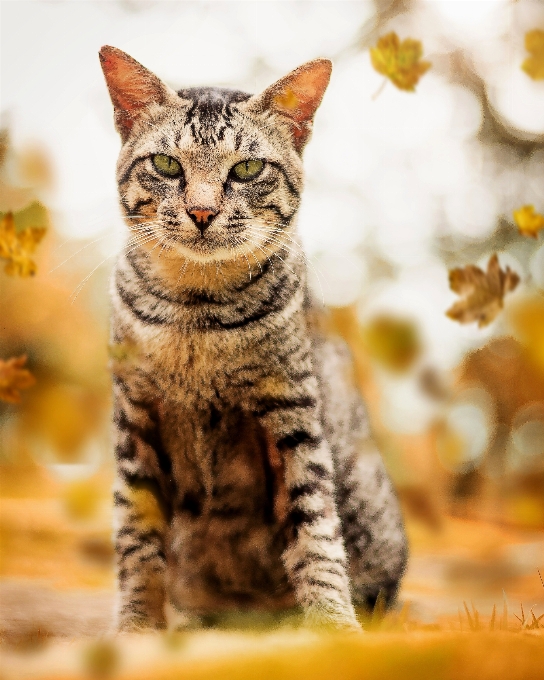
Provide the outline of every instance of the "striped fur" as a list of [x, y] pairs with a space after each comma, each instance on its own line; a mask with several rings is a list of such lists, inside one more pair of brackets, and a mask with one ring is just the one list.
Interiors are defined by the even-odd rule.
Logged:
[[[369, 436], [366, 415], [351, 376], [350, 361], [343, 347], [320, 334], [312, 320], [315, 312], [307, 291], [304, 258], [296, 237], [295, 222], [302, 186], [301, 152], [331, 69], [323, 61], [311, 62], [256, 97], [234, 91], [203, 88], [174, 93], [138, 64], [114, 48], [104, 48], [102, 59], [123, 143], [118, 165], [119, 198], [132, 236], [115, 267], [112, 288], [112, 341], [125, 349], [113, 364], [115, 454], [118, 472], [115, 493], [115, 538], [118, 561], [118, 627], [123, 630], [166, 627], [168, 606], [194, 621], [231, 610], [303, 608], [308, 622], [358, 629], [353, 604], [371, 604], [381, 588], [392, 601], [406, 563], [406, 545], [401, 516], [392, 486]], [[242, 183], [232, 178], [233, 165], [248, 158], [266, 161], [258, 178]], [[184, 170], [181, 178], [165, 178], [155, 171], [151, 158], [160, 152], [176, 159]], [[209, 207], [218, 214], [203, 232], [188, 213], [192, 206]], [[147, 103], [136, 106], [136, 91]]]

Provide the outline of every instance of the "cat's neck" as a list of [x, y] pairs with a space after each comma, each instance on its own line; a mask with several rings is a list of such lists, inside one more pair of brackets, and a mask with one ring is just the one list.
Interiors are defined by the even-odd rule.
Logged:
[[267, 265], [268, 257], [275, 259], [274, 253], [263, 252], [248, 256], [239, 255], [238, 257], [226, 260], [199, 261], [191, 258], [186, 258], [177, 253], [154, 247], [151, 242], [141, 246], [153, 275], [161, 280], [165, 288], [173, 292], [188, 290], [198, 290], [216, 293], [241, 287], [248, 281], [259, 276]]

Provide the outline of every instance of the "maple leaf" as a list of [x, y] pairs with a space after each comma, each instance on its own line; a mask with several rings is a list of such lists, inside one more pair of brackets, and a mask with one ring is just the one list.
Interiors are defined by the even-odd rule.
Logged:
[[10, 403], [19, 403], [21, 399], [19, 390], [26, 389], [34, 385], [36, 381], [33, 375], [24, 366], [28, 357], [24, 356], [10, 358], [6, 361], [0, 359], [0, 399]]
[[519, 231], [522, 235], [534, 238], [538, 238], [538, 232], [544, 228], [544, 216], [536, 212], [533, 205], [526, 205], [513, 212], [514, 221], [518, 227]]
[[36, 272], [36, 265], [30, 256], [34, 251], [36, 246], [41, 240], [47, 229], [43, 227], [31, 227], [18, 231], [15, 229], [15, 225], [13, 213], [9, 212], [0, 219], [0, 258], [7, 260], [4, 271], [8, 274], [13, 276], [18, 275], [24, 277], [33, 276]]
[[497, 254], [493, 254], [489, 260], [486, 272], [474, 265], [468, 265], [463, 268], [456, 268], [449, 272], [450, 289], [464, 297], [450, 308], [446, 313], [448, 317], [461, 323], [470, 323], [477, 320], [480, 328], [491, 323], [501, 311], [505, 294], [515, 289], [520, 280], [519, 276], [507, 266], [505, 272], [500, 268]]
[[533, 80], [544, 80], [544, 30], [536, 29], [528, 32], [525, 36], [525, 48], [532, 55], [524, 60], [521, 67]]
[[431, 66], [431, 62], [421, 61], [423, 50], [421, 41], [408, 38], [401, 42], [397, 34], [393, 32], [379, 38], [376, 46], [370, 49], [371, 62], [375, 70], [390, 79], [397, 88], [407, 91], [413, 91], [420, 78]]

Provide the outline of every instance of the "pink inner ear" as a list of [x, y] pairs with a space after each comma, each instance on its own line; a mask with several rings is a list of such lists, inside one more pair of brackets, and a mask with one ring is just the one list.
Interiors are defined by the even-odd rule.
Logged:
[[304, 72], [290, 82], [285, 83], [284, 88], [273, 97], [273, 102], [274, 108], [298, 122], [306, 121], [312, 118], [322, 99], [324, 93], [329, 81], [330, 71], [325, 71], [321, 69]]
[[292, 123], [292, 133], [295, 145], [298, 151], [302, 148], [311, 131], [311, 122], [316, 110], [320, 104], [329, 81], [331, 72], [331, 63], [327, 60], [316, 60], [300, 67], [284, 78], [279, 81], [268, 90], [268, 100], [270, 108], [287, 117]]
[[146, 106], [155, 101], [161, 102], [165, 96], [159, 79], [124, 52], [113, 47], [105, 46], [100, 51], [100, 60], [114, 107], [122, 111], [131, 112]]

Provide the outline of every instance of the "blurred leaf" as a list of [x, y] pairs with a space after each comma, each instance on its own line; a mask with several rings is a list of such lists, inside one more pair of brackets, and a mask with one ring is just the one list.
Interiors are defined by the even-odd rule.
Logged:
[[86, 537], [80, 542], [79, 547], [81, 554], [90, 561], [101, 566], [108, 566], [113, 563], [114, 555], [114, 551], [112, 543], [109, 538], [95, 537]]
[[65, 491], [63, 500], [65, 509], [68, 515], [74, 519], [82, 520], [90, 518], [96, 514], [100, 500], [100, 495], [99, 490], [93, 482], [86, 480], [79, 480], [68, 485]]
[[28, 227], [20, 231], [16, 231], [14, 215], [9, 211], [0, 219], [0, 258], [6, 259], [5, 272], [13, 276], [17, 275], [22, 277], [33, 276], [36, 272], [36, 265], [30, 256], [34, 251], [36, 246], [44, 236], [46, 231], [46, 227]]
[[92, 643], [85, 651], [83, 662], [86, 670], [92, 678], [109, 678], [113, 676], [119, 665], [119, 652], [113, 641], [107, 640], [99, 640]]
[[538, 238], [538, 234], [544, 227], [544, 216], [538, 213], [536, 213], [533, 205], [526, 205], [513, 212], [514, 221], [518, 227], [519, 231], [522, 235], [534, 238]]
[[[68, 463], [81, 462], [90, 442], [94, 441], [98, 433], [99, 412], [92, 396], [83, 389], [75, 385], [58, 382], [53, 384], [46, 384], [34, 393], [25, 410], [25, 428], [35, 436], [42, 439], [43, 450], [54, 454], [56, 462]], [[36, 453], [43, 451], [40, 446]]]
[[531, 55], [522, 64], [521, 68], [534, 80], [544, 80], [544, 30], [536, 29], [525, 34], [525, 48]]
[[26, 355], [19, 357], [13, 357], [5, 361], [0, 359], [0, 399], [10, 403], [18, 403], [21, 401], [20, 390], [29, 388], [34, 385], [36, 381], [33, 375], [28, 370], [23, 368], [27, 359]]
[[389, 78], [394, 85], [402, 90], [413, 91], [420, 78], [431, 66], [431, 62], [421, 61], [423, 50], [421, 41], [408, 38], [401, 42], [395, 31], [379, 38], [376, 47], [370, 49], [371, 61], [372, 65], [377, 72]]
[[370, 356], [387, 368], [392, 371], [399, 372], [406, 371], [413, 363], [421, 352], [421, 346], [416, 326], [412, 321], [386, 316], [379, 316], [372, 320], [368, 326], [363, 329], [363, 341]]
[[53, 174], [49, 157], [46, 151], [41, 146], [35, 145], [26, 147], [19, 155], [18, 162], [20, 176], [24, 182], [33, 187], [37, 187], [50, 188], [53, 183]]
[[503, 300], [506, 293], [514, 290], [519, 282], [519, 276], [507, 266], [505, 272], [500, 268], [497, 255], [493, 254], [489, 260], [486, 274], [476, 265], [468, 265], [463, 268], [457, 268], [449, 271], [449, 278], [450, 288], [464, 298], [452, 306], [446, 313], [448, 317], [461, 323], [470, 323], [478, 320], [478, 327], [484, 327], [495, 319], [503, 307]]
[[522, 344], [527, 349], [532, 360], [544, 370], [544, 295], [534, 295], [518, 301], [508, 310], [507, 318], [515, 336]]

